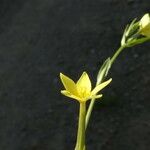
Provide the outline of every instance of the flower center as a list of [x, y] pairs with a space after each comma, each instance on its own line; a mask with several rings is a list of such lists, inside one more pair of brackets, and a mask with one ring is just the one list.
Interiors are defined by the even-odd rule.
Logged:
[[80, 97], [85, 99], [89, 97], [90, 96], [90, 92], [88, 91], [86, 87], [82, 87], [78, 88], [78, 93]]

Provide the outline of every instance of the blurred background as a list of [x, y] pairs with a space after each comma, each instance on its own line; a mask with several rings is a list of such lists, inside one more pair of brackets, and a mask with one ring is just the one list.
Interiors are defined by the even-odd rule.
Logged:
[[[145, 13], [150, 11], [150, 4], [149, 0], [24, 0], [1, 0], [0, 3], [0, 150], [73, 150], [75, 146], [79, 103], [62, 95], [61, 96], [60, 91], [63, 87], [59, 78], [59, 73], [62, 72], [75, 80], [79, 78], [83, 71], [88, 71], [94, 86], [96, 79], [97, 73], [102, 63], [107, 57], [111, 56], [119, 46], [121, 37], [126, 24], [131, 22], [136, 17], [141, 18]], [[124, 50], [114, 64], [108, 76], [114, 78], [112, 83], [107, 89], [103, 90], [104, 96], [102, 101], [97, 101], [87, 131], [87, 140], [88, 150], [150, 150], [150, 50], [150, 43], [148, 42], [143, 44]]]

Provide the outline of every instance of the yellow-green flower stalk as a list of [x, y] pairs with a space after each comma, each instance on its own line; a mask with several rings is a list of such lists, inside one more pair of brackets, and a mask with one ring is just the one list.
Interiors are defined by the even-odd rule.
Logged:
[[[136, 45], [141, 44], [145, 42], [150, 40], [150, 14], [148, 13], [146, 13], [138, 22], [137, 19], [133, 19], [133, 21], [129, 24], [127, 25], [125, 29], [121, 40], [121, 44], [119, 48], [117, 49], [112, 57], [107, 59], [102, 66], [98, 74], [97, 83], [95, 84], [100, 84], [105, 78], [107, 76], [110, 69], [115, 61], [119, 55], [125, 48], [132, 47]], [[93, 98], [91, 101], [89, 106], [87, 110], [86, 119], [86, 129], [91, 115], [91, 113], [92, 111], [95, 103], [95, 99]]]
[[[98, 92], [108, 85], [112, 80], [112, 79], [106, 80], [108, 81], [103, 82], [107, 76], [110, 69], [117, 58], [122, 51], [126, 48], [132, 47], [136, 45], [141, 44], [149, 40], [150, 40], [150, 13], [146, 13], [140, 20], [135, 19], [128, 25], [126, 27], [123, 34], [120, 44], [120, 46], [116, 51], [113, 56], [108, 58], [104, 63], [100, 69], [98, 73], [97, 78], [96, 86], [92, 91], [91, 81], [87, 73], [85, 72], [84, 72], [76, 83], [71, 79], [65, 75], [61, 73], [60, 72], [60, 77], [63, 84], [65, 88], [65, 90], [61, 90], [61, 93], [66, 96], [72, 98], [76, 100], [80, 103], [79, 118], [78, 127], [77, 140], [75, 150], [85, 150], [86, 146], [85, 145], [85, 131], [88, 125], [91, 114], [95, 103], [95, 99], [102, 97], [102, 94], [98, 94]], [[87, 110], [86, 109], [86, 103], [88, 100], [92, 100], [91, 101]]]
[[139, 23], [140, 29], [140, 33], [145, 36], [148, 37], [150, 37], [150, 14], [148, 13], [144, 15], [141, 19]]
[[78, 83], [76, 83], [71, 79], [65, 75], [61, 73], [60, 72], [60, 77], [63, 84], [65, 88], [65, 90], [61, 90], [61, 93], [66, 96], [77, 100], [81, 103], [93, 98], [98, 98], [102, 97], [102, 94], [97, 95], [97, 93], [110, 83], [113, 80], [111, 79], [110, 79], [98, 85], [92, 90], [91, 90], [92, 88], [90, 79], [87, 73], [85, 72], [83, 72], [83, 73], [77, 82]]
[[65, 90], [62, 90], [61, 93], [66, 96], [77, 100], [80, 103], [79, 118], [78, 128], [77, 139], [75, 150], [85, 150], [85, 131], [86, 125], [85, 127], [86, 117], [86, 101], [93, 98], [96, 99], [102, 97], [102, 94], [97, 95], [97, 93], [109, 84], [112, 80], [113, 79], [109, 79], [109, 80], [102, 83], [98, 85], [92, 90], [91, 90], [92, 88], [90, 79], [87, 73], [85, 72], [83, 72], [83, 73], [79, 79], [76, 83], [71, 79], [65, 75], [61, 73], [60, 72], [60, 77], [63, 84], [65, 88]]

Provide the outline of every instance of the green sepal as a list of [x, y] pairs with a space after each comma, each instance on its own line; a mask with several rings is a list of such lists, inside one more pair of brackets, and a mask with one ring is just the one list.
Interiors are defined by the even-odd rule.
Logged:
[[137, 23], [135, 18], [131, 23], [130, 25], [128, 24], [125, 29], [123, 34], [121, 42], [121, 46], [123, 46], [127, 44], [128, 42], [128, 40], [134, 39], [138, 34], [139, 36], [138, 32], [139, 28], [139, 23], [138, 21]]
[[126, 46], [128, 47], [132, 47], [136, 45], [141, 44], [149, 40], [150, 40], [150, 37], [145, 37], [138, 39], [134, 39], [128, 42]]

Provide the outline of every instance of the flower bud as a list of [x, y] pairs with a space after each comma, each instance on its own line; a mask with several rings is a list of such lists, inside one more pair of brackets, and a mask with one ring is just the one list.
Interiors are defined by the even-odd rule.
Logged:
[[141, 19], [139, 23], [140, 29], [140, 33], [145, 36], [150, 37], [150, 14], [148, 13], [144, 15]]

